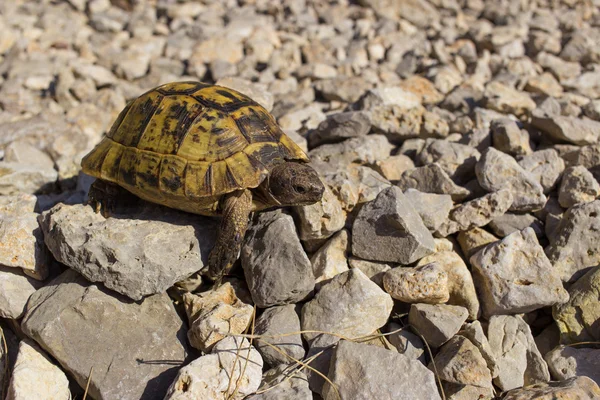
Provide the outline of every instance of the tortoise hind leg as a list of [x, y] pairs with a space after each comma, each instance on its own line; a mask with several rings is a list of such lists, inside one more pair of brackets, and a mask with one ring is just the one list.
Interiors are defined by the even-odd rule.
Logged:
[[101, 213], [106, 219], [112, 214], [114, 214], [117, 204], [124, 203], [130, 203], [136, 197], [119, 186], [117, 184], [100, 179], [96, 179], [91, 186], [88, 195], [88, 200], [87, 204], [92, 206], [96, 213]]
[[252, 208], [252, 194], [248, 189], [227, 194], [224, 199], [222, 207], [223, 211], [222, 215], [222, 219], [215, 245], [209, 256], [208, 263], [208, 278], [215, 280], [215, 288], [220, 285], [222, 277], [227, 273], [239, 256], [244, 236], [248, 226], [248, 221]]

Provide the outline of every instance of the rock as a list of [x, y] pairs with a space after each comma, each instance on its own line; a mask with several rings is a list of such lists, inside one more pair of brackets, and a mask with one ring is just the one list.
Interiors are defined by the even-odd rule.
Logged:
[[468, 260], [474, 254], [489, 244], [499, 240], [496, 236], [483, 229], [475, 227], [467, 230], [459, 231], [457, 238], [463, 252]]
[[13, 196], [4, 196], [0, 197], [6, 200], [4, 205], [0, 202], [0, 265], [21, 268], [27, 275], [42, 281], [48, 277], [50, 260], [48, 252], [44, 244], [44, 237], [37, 220], [38, 214], [33, 212], [37, 200], [34, 196], [22, 194]]
[[554, 55], [543, 52], [537, 55], [537, 61], [539, 65], [548, 70], [560, 81], [565, 81], [580, 75], [581, 73], [581, 67], [579, 63], [566, 61], [561, 58]]
[[438, 377], [443, 381], [463, 385], [471, 385], [479, 387], [492, 389], [492, 378], [486, 362], [476, 346], [463, 336], [457, 335], [453, 337], [441, 347], [434, 360], [435, 368], [430, 364], [429, 369], [437, 373]]
[[359, 259], [351, 256], [348, 260], [348, 264], [350, 268], [356, 268], [360, 270], [375, 283], [379, 286], [383, 288], [383, 277], [387, 271], [391, 269], [390, 265], [383, 263]]
[[[380, 288], [358, 269], [352, 269], [336, 276], [328, 283], [324, 285], [314, 298], [303, 306], [301, 316], [301, 322], [302, 330], [314, 330], [335, 333], [350, 338], [356, 338], [370, 334], [385, 324], [391, 312], [393, 304], [391, 297]], [[310, 343], [321, 335], [317, 333], [303, 333], [304, 338]]]
[[502, 238], [514, 232], [523, 230], [528, 227], [532, 228], [538, 238], [542, 237], [544, 234], [544, 224], [534, 216], [530, 214], [522, 214], [506, 213], [501, 216], [495, 218], [490, 222], [489, 227], [498, 237]]
[[449, 298], [448, 281], [448, 277], [444, 269], [434, 263], [415, 268], [399, 267], [389, 270], [383, 277], [383, 285], [386, 291], [390, 294], [392, 298], [408, 303], [415, 303], [438, 304], [447, 302]]
[[386, 337], [399, 353], [406, 356], [412, 360], [416, 360], [424, 364], [425, 364], [425, 355], [426, 351], [424, 343], [419, 336], [409, 331], [409, 327], [403, 327], [396, 323], [392, 322], [387, 325], [387, 330], [389, 334]]
[[359, 212], [353, 226], [352, 239], [352, 251], [355, 256], [369, 260], [389, 262], [395, 262], [406, 264], [413, 262], [433, 252], [435, 245], [431, 234], [424, 225], [421, 219], [399, 188], [391, 187], [382, 191], [373, 202], [366, 204]]
[[[81, 387], [85, 387], [92, 366], [94, 370], [90, 378], [89, 395], [95, 399], [153, 399], [165, 393], [179, 366], [184, 364], [187, 354], [185, 328], [167, 294], [153, 295], [136, 304], [121, 295], [111, 295], [72, 270], [67, 270], [45, 287], [38, 290], [31, 298], [21, 326], [25, 334], [36, 341], [45, 350], [53, 356]], [[169, 359], [169, 363], [148, 361]]]
[[456, 182], [461, 183], [467, 182], [475, 177], [474, 168], [480, 157], [480, 153], [475, 148], [463, 144], [450, 142], [446, 140], [429, 140], [421, 152], [417, 156], [416, 161], [422, 165], [426, 165], [436, 163]]
[[244, 333], [252, 319], [253, 307], [239, 299], [230, 283], [226, 282], [218, 288], [200, 294], [184, 293], [183, 300], [190, 327], [187, 334], [190, 345], [205, 352], [210, 352], [213, 346], [221, 340], [231, 334], [239, 334]]
[[449, 125], [443, 117], [436, 113], [428, 111], [424, 111], [422, 115], [422, 123], [420, 129], [420, 136], [430, 138], [445, 138], [449, 135], [450, 131]]
[[[274, 367], [280, 364], [290, 364], [294, 362], [291, 357], [298, 360], [304, 358], [305, 352], [300, 333], [300, 320], [294, 304], [272, 307], [267, 309], [257, 318], [254, 334], [266, 336], [256, 340], [256, 347], [266, 364]], [[279, 351], [275, 350], [272, 346], [275, 346]], [[285, 357], [282, 353], [290, 357]]]
[[594, 201], [571, 207], [565, 212], [559, 224], [555, 229], [550, 239], [550, 244], [545, 251], [554, 268], [564, 282], [573, 282], [583, 275], [589, 267], [597, 266], [600, 262], [600, 236], [597, 232], [596, 226], [600, 220], [600, 200]]
[[465, 307], [468, 311], [470, 321], [479, 318], [480, 306], [479, 302], [471, 274], [464, 261], [456, 252], [451, 249], [438, 249], [435, 253], [421, 259], [417, 264], [418, 267], [431, 263], [435, 263], [445, 271], [448, 277], [448, 285], [449, 297], [447, 304]]
[[493, 351], [490, 346], [488, 339], [485, 334], [481, 324], [478, 320], [464, 325], [463, 329], [458, 334], [469, 339], [472, 344], [475, 345], [484, 359], [491, 374], [491, 377], [494, 378], [498, 376], [498, 369]]
[[541, 94], [547, 96], [559, 98], [563, 95], [563, 88], [553, 75], [547, 72], [545, 72], [538, 76], [534, 76], [529, 78], [526, 84], [524, 89], [529, 92], [534, 93]]
[[368, 90], [366, 94], [360, 99], [359, 104], [360, 108], [364, 110], [372, 110], [376, 108], [396, 106], [405, 109], [411, 109], [421, 105], [421, 100], [418, 95], [416, 95], [409, 91], [398, 86], [396, 87], [382, 87]]
[[318, 202], [311, 205], [295, 207], [293, 212], [298, 216], [299, 224], [299, 236], [301, 240], [305, 240], [326, 239], [343, 228], [346, 221], [346, 214], [340, 201], [326, 184], [325, 189], [322, 199]]
[[600, 340], [600, 333], [596, 328], [600, 320], [600, 267], [594, 267], [588, 272], [576, 281], [569, 289], [569, 293], [570, 297], [569, 301], [563, 304], [557, 304], [553, 309], [553, 316], [560, 331], [561, 343], [567, 344], [588, 341], [596, 341]]
[[596, 199], [600, 194], [600, 185], [589, 170], [582, 166], [568, 167], [564, 172], [558, 193], [558, 201], [562, 207], [567, 208], [577, 204], [588, 203]]
[[226, 61], [232, 64], [236, 64], [243, 59], [244, 53], [243, 44], [239, 42], [220, 35], [199, 42], [194, 48], [192, 52], [192, 56], [189, 61], [191, 65], [203, 64], [207, 64], [217, 60], [221, 60]]
[[41, 191], [45, 191], [54, 184], [58, 177], [57, 171], [51, 168], [50, 169], [27, 163], [20, 163], [0, 161], [0, 195], [7, 195], [16, 194], [20, 192], [33, 194]]
[[233, 89], [249, 97], [264, 107], [267, 111], [271, 111], [273, 109], [274, 97], [267, 89], [267, 85], [252, 82], [247, 80], [235, 77], [228, 77], [217, 80], [216, 84]]
[[397, 155], [388, 157], [388, 158], [382, 161], [378, 161], [376, 165], [379, 171], [384, 177], [390, 181], [398, 181], [401, 177], [404, 172], [411, 169], [415, 168], [415, 165], [412, 159], [402, 154]]
[[598, 383], [600, 380], [600, 373], [599, 362], [600, 350], [591, 348], [578, 348], [566, 346], [558, 346], [544, 356], [547, 363], [551, 374], [554, 379], [560, 381], [579, 376], [586, 376]]
[[565, 162], [558, 154], [556, 150], [552, 149], [546, 149], [544, 150], [540, 150], [520, 158], [518, 162], [521, 167], [535, 177], [542, 186], [545, 194], [551, 192], [560, 180], [565, 167]]
[[25, 311], [25, 307], [29, 298], [43, 284], [27, 276], [21, 271], [17, 269], [0, 266], [0, 317], [12, 319], [19, 319]]
[[485, 86], [484, 96], [486, 107], [499, 112], [504, 113], [513, 114], [518, 116], [525, 115], [536, 108], [536, 104], [527, 94], [507, 86], [497, 81], [493, 81]]
[[302, 108], [297, 109], [285, 114], [280, 118], [278, 120], [280, 127], [286, 131], [290, 130], [299, 131], [314, 129], [323, 121], [327, 118], [326, 117], [319, 104], [314, 103]]
[[407, 90], [420, 97], [420, 101], [423, 105], [436, 104], [444, 100], [444, 95], [437, 90], [431, 81], [418, 75], [414, 75], [400, 82], [399, 86], [403, 89]]
[[316, 280], [317, 290], [325, 283], [338, 274], [348, 270], [348, 266], [347, 255], [349, 247], [348, 230], [341, 230], [325, 243], [311, 258], [312, 269]]
[[309, 388], [309, 384], [306, 375], [301, 371], [294, 371], [291, 373], [285, 370], [290, 367], [286, 365], [281, 365], [267, 371], [263, 375], [263, 381], [256, 394], [251, 395], [245, 400], [313, 400], [313, 395]]
[[518, 126], [516, 122], [509, 118], [504, 118], [492, 121], [491, 128], [492, 134], [493, 146], [498, 150], [513, 156], [520, 155], [526, 155], [532, 153], [529, 135], [526, 130], [521, 130]]
[[19, 343], [19, 349], [15, 366], [12, 372], [12, 377], [8, 388], [7, 399], [12, 400], [24, 400], [37, 398], [56, 399], [66, 400], [71, 398], [71, 394], [69, 390], [69, 382], [67, 377], [61, 369], [52, 362], [32, 340], [26, 338]]
[[462, 325], [466, 320], [468, 316], [468, 312], [464, 307], [441, 304], [436, 305], [422, 304], [412, 304], [409, 313], [409, 323], [425, 340], [432, 347], [440, 347], [459, 331]]
[[315, 90], [321, 94], [327, 101], [339, 101], [347, 103], [355, 103], [372, 85], [363, 78], [359, 76], [355, 76], [351, 77], [338, 77], [331, 79], [318, 80], [314, 85]]
[[547, 366], [536, 346], [527, 323], [519, 316], [496, 315], [489, 318], [488, 335], [489, 342], [495, 357], [498, 368], [498, 375], [494, 380], [494, 384], [502, 390], [505, 391], [520, 387], [549, 381], [550, 377]]
[[595, 99], [600, 96], [600, 86], [598, 82], [600, 75], [599, 71], [590, 71], [583, 73], [577, 77], [568, 81], [564, 82], [564, 86], [569, 89], [573, 89], [582, 95], [590, 98]]
[[326, 120], [320, 123], [316, 129], [308, 134], [308, 145], [312, 149], [321, 145], [339, 142], [350, 138], [363, 136], [367, 135], [371, 127], [370, 118], [367, 112], [360, 111], [349, 111], [351, 112], [338, 113], [328, 116]]
[[404, 193], [404, 195], [413, 206], [421, 218], [425, 226], [432, 232], [436, 231], [448, 217], [453, 205], [453, 203], [450, 195], [441, 195], [430, 193], [423, 193], [415, 189], [409, 188]]
[[349, 212], [361, 204], [374, 200], [381, 191], [391, 186], [391, 183], [384, 178], [373, 169], [368, 167], [351, 164], [345, 168], [341, 168], [339, 172], [329, 173], [323, 176], [325, 183], [329, 185], [340, 201], [344, 211]]
[[291, 304], [305, 299], [314, 289], [315, 282], [310, 261], [300, 243], [292, 217], [279, 212], [271, 212], [269, 213], [261, 213], [254, 224], [249, 229], [241, 253], [241, 260], [247, 282], [254, 302], [258, 307], [265, 308], [275, 305]]
[[539, 209], [543, 207], [546, 201], [546, 197], [543, 193], [543, 188], [534, 177], [524, 170], [519, 165], [512, 157], [493, 148], [489, 148], [483, 154], [475, 168], [478, 182], [486, 191], [495, 192], [505, 188], [512, 193], [513, 201], [509, 209], [511, 211], [530, 211]]
[[600, 396], [600, 387], [593, 381], [586, 377], [575, 377], [570, 379], [558, 382], [540, 383], [529, 386], [525, 388], [520, 388], [509, 391], [504, 398], [504, 400], [536, 400], [567, 399], [592, 400]]
[[[408, 108], [395, 105], [389, 105], [385, 106], [377, 106], [370, 111], [372, 129], [374, 132], [383, 134], [393, 143], [398, 144], [409, 138], [413, 138], [420, 135], [424, 116], [425, 108], [420, 105]], [[429, 131], [435, 130], [435, 125], [429, 126]]]
[[56, 259], [79, 272], [92, 282], [101, 282], [109, 288], [136, 300], [152, 294], [164, 292], [175, 283], [189, 276], [200, 269], [213, 245], [217, 222], [207, 218], [197, 217], [190, 219], [189, 214], [149, 204], [140, 212], [133, 214], [122, 214], [117, 218], [105, 218], [100, 214], [96, 214], [90, 206], [80, 205], [69, 206], [60, 204], [40, 216], [40, 225], [44, 233], [46, 244]]
[[495, 218], [504, 214], [511, 206], [513, 202], [513, 196], [509, 190], [503, 189], [495, 192], [487, 194], [477, 199], [461, 204], [450, 211], [448, 219], [441, 224], [436, 232], [438, 236], [445, 237], [456, 232], [486, 225]]
[[328, 377], [335, 386], [337, 391], [328, 383], [324, 385], [323, 392], [324, 400], [344, 399], [391, 398], [403, 400], [422, 398], [432, 399], [440, 399], [435, 382], [434, 375], [420, 363], [396, 352], [350, 341], [342, 340], [337, 345], [333, 354]]
[[446, 194], [450, 195], [453, 201], [460, 201], [467, 197], [470, 192], [463, 187], [456, 185], [438, 163], [432, 164], [406, 171], [402, 175], [397, 184], [403, 191], [412, 188], [425, 193]]
[[544, 112], [537, 113], [533, 112], [531, 122], [532, 126], [538, 129], [556, 141], [572, 143], [581, 146], [593, 144], [597, 143], [600, 137], [600, 122], [586, 119], [580, 119], [572, 116], [550, 115]]
[[50, 156], [29, 143], [21, 141], [14, 141], [4, 148], [5, 154], [3, 161], [11, 163], [16, 163], [25, 164], [38, 167], [44, 170], [49, 171], [54, 169], [54, 163]]
[[212, 353], [200, 357], [179, 370], [164, 398], [165, 400], [222, 399], [229, 398], [237, 400], [241, 399], [257, 390], [261, 382], [263, 362], [258, 352], [248, 342], [245, 338], [228, 337], [215, 345]]
[[533, 229], [527, 228], [522, 231], [514, 232], [498, 242], [489, 245], [471, 257], [470, 262], [473, 267], [473, 271], [475, 283], [479, 290], [484, 316], [488, 317], [492, 315], [525, 313], [543, 307], [566, 302], [569, 298], [558, 275], [545, 255], [543, 249], [538, 243]]

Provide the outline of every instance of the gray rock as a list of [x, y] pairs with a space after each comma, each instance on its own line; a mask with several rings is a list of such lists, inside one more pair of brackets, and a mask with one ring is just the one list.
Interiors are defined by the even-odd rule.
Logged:
[[600, 321], [600, 295], [600, 267], [594, 267], [587, 273], [577, 280], [569, 289], [570, 298], [568, 302], [556, 305], [553, 310], [553, 317], [560, 331], [560, 335], [561, 343], [566, 344], [589, 341], [600, 341], [600, 332], [596, 329]]
[[423, 366], [420, 362], [412, 360], [402, 354], [368, 345], [342, 340], [337, 345], [332, 357], [328, 377], [336, 387], [337, 391], [329, 384], [325, 384], [323, 391], [324, 400], [345, 399], [363, 399], [372, 398], [383, 399], [392, 398], [400, 400], [417, 399], [440, 399], [435, 382], [434, 375]]
[[390, 265], [385, 263], [371, 261], [365, 260], [351, 256], [348, 260], [348, 264], [350, 268], [356, 268], [360, 270], [375, 283], [379, 286], [383, 288], [383, 277], [387, 271], [391, 269]]
[[588, 71], [571, 80], [564, 82], [564, 86], [569, 89], [573, 89], [582, 95], [590, 98], [595, 99], [600, 96], [600, 85], [598, 84], [598, 80], [600, 77], [600, 73], [597, 71]]
[[587, 376], [597, 383], [600, 382], [600, 349], [586, 348], [578, 348], [567, 346], [559, 346], [554, 349], [545, 355], [545, 359], [548, 365], [550, 373], [554, 379], [560, 381], [579, 376]]
[[[274, 367], [280, 364], [290, 364], [294, 362], [291, 358], [284, 356], [281, 352], [296, 359], [303, 359], [306, 352], [303, 346], [300, 331], [300, 319], [296, 311], [296, 306], [292, 304], [288, 305], [271, 307], [267, 309], [257, 318], [255, 326], [254, 334], [266, 336], [255, 341], [255, 345], [266, 364]], [[272, 346], [276, 346], [279, 351], [275, 350]]]
[[492, 377], [493, 378], [497, 377], [498, 373], [498, 368], [496, 364], [495, 357], [489, 343], [488, 339], [485, 334], [480, 321], [476, 321], [464, 325], [463, 329], [459, 333], [460, 335], [465, 337], [471, 341], [478, 349], [481, 355], [485, 360]]
[[340, 201], [327, 185], [325, 185], [325, 191], [321, 200], [315, 204], [304, 206], [294, 207], [294, 211], [298, 218], [299, 222], [299, 236], [301, 240], [305, 240], [326, 239], [344, 227], [346, 220], [346, 213], [343, 209]]
[[450, 211], [448, 219], [441, 224], [435, 234], [444, 237], [457, 232], [486, 225], [495, 218], [502, 215], [510, 208], [513, 203], [513, 196], [510, 190], [502, 189], [501, 190], [487, 194], [477, 199], [461, 204]]
[[16, 194], [20, 192], [33, 194], [42, 191], [46, 190], [52, 186], [58, 178], [58, 174], [56, 170], [27, 163], [20, 163], [0, 161], [0, 195], [7, 195]]
[[493, 148], [489, 148], [483, 154], [475, 168], [478, 182], [486, 190], [492, 192], [498, 191], [502, 189], [508, 189], [511, 193], [514, 201], [510, 207], [510, 211], [530, 211], [539, 209], [543, 207], [546, 201], [546, 197], [543, 193], [543, 189], [537, 179], [521, 168], [514, 158]]
[[459, 331], [466, 320], [468, 316], [468, 312], [464, 307], [441, 304], [436, 305], [422, 304], [413, 304], [410, 309], [408, 319], [410, 324], [425, 340], [432, 347], [440, 347]]
[[514, 232], [498, 242], [489, 245], [471, 257], [470, 262], [473, 267], [474, 280], [479, 290], [484, 315], [488, 317], [492, 315], [525, 313], [543, 307], [568, 301], [568, 293], [563, 288], [559, 276], [545, 255], [535, 236], [535, 232], [531, 228], [527, 228], [522, 231]]
[[240, 400], [258, 389], [261, 381], [263, 363], [259, 353], [249, 343], [245, 338], [228, 337], [215, 345], [212, 353], [198, 358], [179, 370], [164, 399], [168, 400], [183, 399], [219, 399], [230, 398], [236, 400]]
[[411, 332], [408, 327], [404, 327], [399, 324], [392, 322], [387, 325], [388, 334], [386, 337], [390, 343], [394, 346], [399, 353], [404, 355], [413, 360], [417, 360], [425, 365], [426, 351], [425, 345], [419, 336]]
[[[385, 135], [392, 143], [400, 143], [409, 138], [413, 138], [420, 135], [424, 114], [426, 112], [425, 108], [419, 105], [417, 106], [403, 107], [396, 105], [382, 105], [373, 108], [370, 112], [372, 128], [374, 132], [381, 133]], [[410, 95], [415, 97], [414, 101], [418, 101], [418, 97], [411, 93]]]
[[506, 213], [493, 219], [489, 225], [494, 234], [501, 238], [505, 237], [514, 232], [523, 230], [528, 227], [532, 228], [538, 238], [542, 237], [544, 234], [544, 224], [534, 216], [530, 214], [522, 214]]
[[541, 383], [529, 386], [525, 388], [520, 388], [509, 391], [504, 398], [504, 400], [532, 400], [548, 398], [551, 399], [565, 399], [572, 398], [582, 400], [592, 400], [600, 397], [600, 387], [592, 380], [586, 377], [576, 377], [557, 382]]
[[527, 114], [537, 107], [536, 106], [535, 102], [525, 93], [512, 88], [497, 81], [493, 81], [485, 86], [484, 98], [487, 108], [503, 113], [513, 114], [518, 116]]
[[489, 244], [499, 240], [497, 237], [485, 230], [480, 228], [472, 228], [465, 231], [459, 231], [457, 238], [463, 253], [468, 259], [474, 254]]
[[348, 103], [352, 103], [358, 100], [366, 91], [372, 87], [372, 84], [368, 82], [363, 78], [359, 76], [355, 76], [351, 77], [338, 77], [331, 79], [318, 80], [314, 85], [315, 90], [321, 94], [326, 100], [333, 101], [339, 101]]
[[67, 400], [71, 398], [71, 394], [69, 390], [69, 381], [66, 375], [60, 368], [50, 361], [48, 357], [32, 340], [26, 338], [19, 343], [19, 349], [16, 361], [10, 382], [6, 399], [13, 400], [42, 399], [40, 398], [63, 400]]
[[550, 378], [547, 365], [538, 350], [532, 337], [530, 329], [526, 322], [519, 316], [498, 315], [490, 317], [488, 329], [488, 337], [491, 348], [495, 357], [498, 369], [498, 375], [494, 380], [494, 384], [504, 391], [543, 382], [548, 382]]
[[568, 208], [574, 205], [584, 203], [588, 203], [596, 199], [600, 194], [600, 185], [588, 169], [580, 165], [578, 166], [570, 167], [565, 170], [562, 179], [558, 192], [558, 200], [560, 205], [565, 208]]
[[444, 138], [448, 136], [450, 132], [449, 126], [445, 119], [437, 113], [429, 111], [424, 111], [422, 117], [422, 123], [420, 129], [420, 136], [428, 138]]
[[311, 263], [300, 243], [292, 217], [277, 211], [260, 214], [256, 221], [249, 229], [241, 253], [241, 260], [245, 275], [254, 303], [259, 307], [264, 308], [276, 305], [291, 304], [305, 299], [312, 291], [315, 283]]
[[552, 149], [546, 149], [544, 150], [540, 150], [520, 158], [518, 162], [521, 167], [535, 177], [542, 186], [545, 194], [547, 194], [554, 189], [554, 188], [560, 180], [565, 167], [565, 162], [558, 154], [556, 150]]
[[313, 395], [310, 390], [308, 381], [304, 372], [300, 371], [287, 371], [289, 365], [281, 365], [267, 371], [263, 374], [263, 381], [256, 394], [251, 395], [245, 400], [313, 400]]
[[[339, 334], [349, 338], [357, 338], [371, 333], [385, 324], [391, 312], [393, 304], [392, 298], [358, 269], [353, 269], [335, 276], [329, 283], [325, 284], [312, 300], [305, 304], [302, 309], [301, 320], [302, 330], [314, 330]], [[304, 338], [310, 342], [321, 335], [316, 333], [303, 333]]]
[[432, 232], [436, 231], [448, 217], [453, 205], [451, 196], [446, 194], [442, 195], [431, 193], [423, 193], [415, 189], [410, 188], [404, 191], [404, 195], [413, 206], [421, 218], [425, 226]]
[[25, 311], [25, 307], [29, 298], [36, 290], [42, 286], [42, 283], [25, 275], [21, 270], [17, 269], [0, 266], [0, 317], [12, 319], [19, 319]]
[[190, 218], [189, 214], [151, 205], [138, 214], [122, 214], [117, 218], [105, 218], [100, 214], [96, 214], [90, 206], [78, 205], [68, 206], [60, 204], [41, 215], [40, 222], [46, 244], [56, 259], [79, 272], [92, 282], [101, 282], [109, 288], [136, 300], [141, 300], [144, 296], [163, 292], [177, 282], [191, 275], [203, 267], [203, 262], [212, 248], [217, 221], [201, 217]]
[[433, 263], [416, 268], [398, 267], [390, 270], [383, 276], [383, 285], [386, 291], [395, 299], [407, 303], [418, 303], [435, 304], [446, 303], [449, 299], [448, 276], [443, 268]]
[[392, 107], [394, 106], [409, 110], [421, 105], [421, 98], [410, 91], [398, 86], [388, 86], [368, 90], [361, 98], [359, 102], [359, 107], [364, 110], [373, 110], [382, 107]]
[[435, 370], [430, 362], [429, 369], [437, 373], [440, 379], [447, 382], [463, 385], [470, 385], [479, 387], [492, 389], [492, 377], [488, 368], [486, 361], [475, 345], [468, 339], [460, 335], [453, 336], [453, 337], [441, 347], [434, 360]]
[[554, 268], [564, 282], [573, 282], [583, 275], [587, 269], [600, 264], [600, 235], [596, 227], [600, 220], [600, 200], [595, 200], [591, 202], [574, 206], [568, 209], [564, 214], [559, 224], [550, 237], [550, 245], [544, 249]]
[[231, 284], [227, 282], [217, 288], [206, 292], [197, 294], [183, 293], [183, 300], [190, 327], [187, 334], [190, 345], [205, 352], [210, 352], [214, 345], [229, 335], [244, 333], [252, 319], [253, 308], [250, 304], [246, 304], [238, 298]]
[[397, 184], [403, 191], [412, 188], [425, 193], [446, 194], [450, 195], [454, 201], [461, 201], [470, 194], [469, 190], [455, 184], [438, 163], [432, 164], [406, 171], [402, 175]]
[[317, 128], [308, 134], [308, 144], [311, 149], [319, 146], [323, 144], [334, 143], [342, 141], [347, 139], [366, 135], [370, 131], [371, 125], [368, 113], [360, 111], [349, 111], [351, 112], [337, 113], [329, 116], [325, 121], [321, 122]]
[[[27, 312], [21, 325], [25, 334], [33, 339], [57, 360], [81, 387], [85, 387], [92, 366], [94, 370], [90, 378], [89, 395], [96, 399], [153, 399], [164, 394], [175, 375], [178, 367], [184, 364], [187, 354], [185, 327], [167, 294], [160, 294], [148, 297], [138, 304], [122, 296], [110, 295], [72, 270], [67, 270], [45, 287], [37, 291], [30, 299]], [[156, 362], [156, 360], [169, 360], [169, 362]]]
[[445, 140], [428, 140], [425, 146], [417, 157], [417, 161], [422, 165], [426, 165], [436, 163], [456, 182], [467, 182], [475, 177], [474, 168], [480, 157], [480, 153], [474, 148], [470, 146]]
[[570, 116], [550, 115], [544, 112], [537, 113], [533, 112], [531, 124], [554, 140], [571, 143], [582, 146], [597, 143], [600, 137], [600, 122], [591, 120], [575, 118]]
[[433, 252], [435, 245], [431, 234], [424, 225], [420, 217], [398, 187], [391, 187], [382, 191], [373, 202], [366, 204], [360, 211], [353, 225], [352, 244], [352, 250], [354, 255], [368, 260], [394, 262], [405, 264], [413, 262]]
[[415, 168], [415, 165], [412, 159], [402, 154], [391, 156], [386, 159], [382, 161], [377, 162], [377, 166], [378, 170], [384, 177], [390, 181], [396, 181], [400, 179], [402, 174], [406, 171]]
[[544, 68], [548, 70], [560, 81], [565, 81], [580, 75], [581, 71], [581, 67], [579, 63], [575, 62], [566, 61], [560, 57], [543, 52], [537, 55], [537, 62]]
[[503, 118], [501, 119], [493, 120], [491, 126], [493, 145], [497, 150], [513, 156], [520, 155], [524, 155], [532, 153], [529, 135], [526, 131], [519, 128], [516, 122], [509, 118]]
[[338, 274], [348, 270], [347, 254], [349, 249], [349, 244], [348, 231], [345, 229], [337, 233], [322, 246], [319, 249], [311, 258], [313, 273], [315, 277], [317, 290], [325, 283]]

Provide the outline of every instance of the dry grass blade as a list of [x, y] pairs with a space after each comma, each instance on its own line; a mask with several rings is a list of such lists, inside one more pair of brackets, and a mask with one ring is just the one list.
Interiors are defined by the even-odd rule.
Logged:
[[443, 400], [446, 400], [444, 389], [443, 390], [441, 379], [440, 379], [432, 352], [427, 342], [423, 336], [418, 330], [418, 329], [413, 326], [412, 327], [412, 328], [415, 332], [421, 339], [425, 345], [433, 366], [434, 371], [433, 371], [440, 390], [441, 394]]
[[90, 372], [87, 380], [85, 389], [83, 397], [83, 400], [86, 400], [87, 395], [93, 372], [93, 365], [90, 370]]
[[600, 342], [596, 341], [585, 341], [581, 342], [577, 342], [564, 345], [566, 346], [564, 347], [572, 347], [582, 345], [600, 345]]
[[[240, 383], [245, 373], [250, 357], [250, 353], [252, 349], [252, 338], [250, 338], [249, 342], [247, 355], [245, 361], [243, 368], [237, 380], [236, 381], [236, 385], [232, 394], [228, 397], [233, 399], [235, 395], [239, 389]], [[251, 318], [251, 335], [254, 335], [255, 326], [256, 312], [256, 306], [254, 306], [253, 311]], [[234, 365], [234, 369], [237, 361], [237, 356]], [[231, 377], [228, 386], [228, 391], [231, 381]], [[241, 346], [241, 344], [239, 349], [238, 347], [238, 353]]]
[[10, 370], [9, 362], [8, 347], [7, 342], [2, 329], [0, 327], [0, 333], [4, 354], [5, 361], [3, 375], [4, 376], [3, 383], [1, 389], [1, 394], [0, 399], [4, 399], [6, 396], [6, 392], [9, 379]]

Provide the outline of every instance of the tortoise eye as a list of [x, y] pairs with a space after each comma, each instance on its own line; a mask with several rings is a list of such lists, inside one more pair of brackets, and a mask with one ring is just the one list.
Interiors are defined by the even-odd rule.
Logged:
[[294, 189], [297, 193], [302, 194], [304, 194], [306, 192], [306, 188], [302, 186], [295, 186]]

